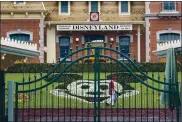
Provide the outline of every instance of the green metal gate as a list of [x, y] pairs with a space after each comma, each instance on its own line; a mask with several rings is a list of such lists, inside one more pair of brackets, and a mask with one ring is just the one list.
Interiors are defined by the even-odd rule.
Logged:
[[[166, 104], [161, 104], [160, 99], [161, 92], [162, 93], [179, 96], [179, 91], [162, 90], [163, 85], [175, 86], [178, 90], [178, 84], [171, 84], [164, 82], [165, 78], [163, 73], [155, 72], [143, 72], [132, 59], [118, 51], [118, 46], [115, 51], [111, 44], [110, 48], [102, 47], [90, 47], [84, 48], [84, 44], [82, 49], [78, 50], [78, 44], [76, 47], [76, 51], [72, 52], [72, 49], [70, 49], [69, 55], [63, 59], [63, 60], [56, 64], [39, 65], [36, 71], [32, 71], [30, 66], [30, 73], [24, 73], [24, 66], [22, 69], [22, 75], [23, 77], [22, 82], [16, 82], [15, 91], [15, 121], [54, 121], [67, 122], [76, 121], [111, 122], [124, 122], [128, 121], [133, 122], [152, 122], [163, 121], [167, 122], [175, 121], [179, 122], [179, 101], [178, 97], [173, 97], [173, 107], [169, 106]], [[109, 89], [109, 83], [114, 75], [116, 77], [116, 81], [114, 84], [117, 99], [114, 105], [107, 105], [106, 103], [110, 98], [108, 93]]]

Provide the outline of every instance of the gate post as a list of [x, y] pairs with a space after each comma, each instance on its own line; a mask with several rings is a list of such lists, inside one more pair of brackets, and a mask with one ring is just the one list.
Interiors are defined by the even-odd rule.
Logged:
[[181, 83], [180, 90], [180, 98], [181, 104], [180, 109], [181, 107], [180, 118], [180, 122], [182, 122], [182, 80], [181, 82], [180, 85]]
[[13, 117], [14, 119], [13, 109], [13, 105], [14, 91], [14, 82], [12, 81], [8, 81], [8, 122], [13, 122], [14, 121]]
[[0, 120], [1, 122], [5, 122], [5, 72], [6, 71], [0, 70], [0, 101], [1, 99], [0, 107]]

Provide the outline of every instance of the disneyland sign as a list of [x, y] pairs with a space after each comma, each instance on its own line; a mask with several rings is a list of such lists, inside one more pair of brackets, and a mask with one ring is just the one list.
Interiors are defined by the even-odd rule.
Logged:
[[119, 30], [117, 31], [122, 30], [132, 30], [132, 24], [108, 24], [106, 25], [57, 25], [57, 31], [114, 31]]

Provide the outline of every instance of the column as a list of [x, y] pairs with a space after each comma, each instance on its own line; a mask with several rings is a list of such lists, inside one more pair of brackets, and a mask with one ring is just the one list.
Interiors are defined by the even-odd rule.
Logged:
[[39, 50], [40, 52], [40, 56], [39, 57], [40, 63], [44, 63], [44, 20], [42, 19], [40, 19], [40, 25], [39, 23], [40, 31], [39, 32], [40, 38], [39, 42], [40, 46]]
[[137, 56], [138, 62], [141, 62], [141, 56], [140, 47], [141, 43], [140, 45], [140, 38], [141, 40], [140, 35], [141, 35], [140, 32], [141, 34], [140, 29], [140, 25], [138, 25], [137, 32], [137, 49], [138, 55]]
[[55, 30], [55, 26], [50, 26], [52, 27], [48, 27], [47, 30], [47, 63], [53, 63], [54, 62], [55, 64], [56, 60], [56, 38], [55, 34], [56, 36]]

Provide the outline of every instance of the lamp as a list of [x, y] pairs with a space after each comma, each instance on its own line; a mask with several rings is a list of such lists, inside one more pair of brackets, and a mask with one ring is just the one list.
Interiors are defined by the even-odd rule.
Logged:
[[110, 40], [112, 43], [114, 39], [112, 38], [110, 38]]

